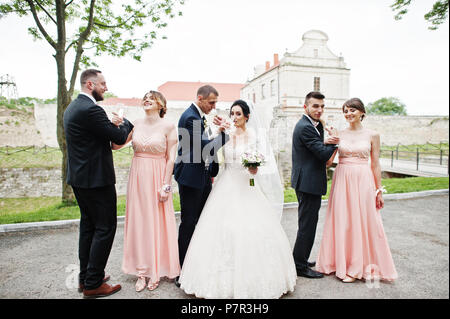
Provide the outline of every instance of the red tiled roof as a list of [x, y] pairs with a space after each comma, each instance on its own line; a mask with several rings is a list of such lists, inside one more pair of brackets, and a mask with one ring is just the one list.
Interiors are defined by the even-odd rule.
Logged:
[[[198, 88], [207, 84], [211, 85], [219, 92], [218, 102], [232, 102], [240, 98], [240, 91], [246, 84], [226, 83], [196, 82], [187, 82], [169, 81], [158, 87], [158, 91], [163, 94], [167, 101], [195, 101]], [[126, 98], [110, 97], [99, 103], [101, 105], [116, 106], [120, 105], [129, 106], [140, 106], [141, 104], [142, 98]]]
[[222, 83], [200, 82], [189, 82], [169, 81], [158, 87], [158, 91], [162, 93], [168, 101], [172, 100], [187, 101], [194, 101], [196, 97], [197, 90], [202, 86], [208, 84], [213, 86], [217, 90], [219, 94], [218, 101], [223, 102], [232, 102], [240, 98], [240, 92], [241, 88], [245, 86], [245, 84], [229, 83]]

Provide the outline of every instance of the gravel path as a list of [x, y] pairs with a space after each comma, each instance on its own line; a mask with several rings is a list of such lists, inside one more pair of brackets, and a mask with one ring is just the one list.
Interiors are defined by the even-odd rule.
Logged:
[[[343, 284], [332, 275], [319, 279], [310, 279], [298, 277], [295, 291], [283, 297], [283, 299], [327, 298], [360, 298], [364, 299], [407, 298], [449, 298], [449, 198], [447, 194], [411, 199], [386, 201], [385, 207], [382, 211], [384, 226], [399, 276], [398, 280], [393, 283], [380, 282], [378, 287], [359, 281], [352, 284]], [[0, 298], [52, 299], [57, 298], [69, 299], [74, 298], [82, 298], [75, 287], [78, 270], [78, 225], [59, 229], [25, 231], [0, 234]], [[123, 223], [119, 223], [113, 247], [106, 270], [111, 276], [111, 283], [120, 283], [123, 290], [107, 298], [114, 299], [126, 298], [135, 299], [178, 299], [191, 298], [169, 281], [162, 281], [160, 287], [152, 292], [145, 290], [139, 293], [134, 291], [135, 277], [121, 273], [121, 266], [123, 235]], [[297, 209], [288, 207], [284, 212], [282, 223], [292, 246], [295, 240], [297, 228]], [[315, 245], [311, 255], [313, 260], [317, 254], [321, 238], [326, 206], [321, 209]]]

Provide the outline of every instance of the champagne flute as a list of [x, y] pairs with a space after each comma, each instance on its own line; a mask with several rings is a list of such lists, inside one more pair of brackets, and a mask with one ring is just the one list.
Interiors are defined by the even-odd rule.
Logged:
[[122, 108], [121, 107], [118, 111], [118, 116], [122, 119], [122, 123], [118, 126], [121, 126], [123, 123], [124, 109]]

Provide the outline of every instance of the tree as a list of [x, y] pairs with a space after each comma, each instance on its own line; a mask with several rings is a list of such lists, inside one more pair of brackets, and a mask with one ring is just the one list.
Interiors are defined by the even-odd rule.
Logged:
[[[425, 20], [431, 23], [431, 26], [427, 27], [431, 30], [436, 30], [440, 25], [446, 21], [449, 7], [449, 0], [441, 0], [435, 2], [432, 8], [429, 12], [424, 15]], [[394, 11], [398, 11], [394, 18], [399, 21], [408, 11], [408, 6], [411, 4], [412, 0], [396, 0], [396, 2], [390, 6]]]
[[[44, 39], [54, 50], [54, 56], [57, 68], [57, 135], [58, 143], [63, 155], [62, 160], [62, 201], [69, 204], [75, 200], [71, 187], [66, 184], [66, 174], [67, 152], [63, 123], [63, 113], [71, 101], [77, 76], [81, 65], [85, 67], [97, 66], [92, 58], [105, 54], [117, 57], [132, 56], [135, 60], [140, 61], [143, 50], [150, 47], [157, 38], [156, 31], [168, 25], [162, 18], [174, 18], [176, 14], [172, 12], [177, 4], [184, 5], [184, 0], [145, 0], [119, 1], [123, 4], [113, 4], [111, 0], [11, 0], [0, 3], [0, 18], [8, 14], [16, 14], [20, 17], [32, 15], [35, 25], [28, 28], [30, 34], [36, 39]], [[74, 56], [70, 66], [71, 72], [70, 77], [66, 78], [67, 61], [73, 53]], [[151, 24], [152, 28], [148, 27], [142, 28], [145, 23]], [[141, 35], [136, 35], [137, 31], [142, 31]]]
[[405, 103], [404, 105], [398, 98], [392, 97], [385, 97], [380, 99], [379, 99], [372, 103], [368, 103], [366, 112], [369, 114], [388, 115], [407, 115]]

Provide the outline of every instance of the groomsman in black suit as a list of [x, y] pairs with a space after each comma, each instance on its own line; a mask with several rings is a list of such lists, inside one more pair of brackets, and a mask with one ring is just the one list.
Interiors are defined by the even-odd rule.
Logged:
[[[212, 133], [211, 128], [207, 126], [205, 115], [209, 114], [213, 108], [215, 109], [218, 97], [218, 93], [215, 88], [209, 85], [205, 85], [198, 89], [196, 103], [192, 103], [183, 113], [180, 118], [178, 124], [178, 133], [179, 137], [178, 154], [174, 169], [174, 176], [179, 186], [179, 190], [181, 211], [181, 220], [178, 239], [180, 265], [182, 266], [191, 239], [203, 208], [212, 188], [212, 182], [211, 178], [216, 176], [219, 170], [219, 166], [216, 153], [229, 139], [228, 135], [223, 132], [229, 127], [229, 123], [225, 122], [222, 118], [216, 115], [213, 120], [215, 125], [218, 126], [219, 133], [215, 138], [211, 138], [208, 133]], [[174, 282], [179, 287], [178, 276]]]
[[324, 128], [320, 118], [324, 111], [324, 100], [325, 96], [319, 92], [311, 92], [305, 97], [304, 109], [305, 113], [296, 125], [293, 133], [292, 152], [292, 167], [291, 186], [295, 189], [297, 198], [299, 203], [298, 214], [298, 231], [293, 253], [297, 271], [297, 275], [309, 278], [322, 278], [322, 274], [311, 269], [315, 264], [315, 262], [307, 262], [314, 242], [319, 212], [321, 204], [321, 197], [326, 194], [327, 188], [326, 165], [327, 160], [331, 157], [339, 141], [335, 131], [334, 132], [328, 131], [333, 134], [324, 144]]
[[79, 238], [79, 258], [80, 262], [79, 287], [85, 298], [92, 298], [108, 296], [120, 290], [120, 285], [110, 286], [106, 282], [109, 278], [104, 271], [112, 246], [116, 230], [117, 220], [117, 199], [115, 185], [115, 174], [111, 146], [111, 142], [118, 144], [124, 144], [133, 127], [130, 122], [115, 115], [113, 124], [108, 118], [104, 109], [95, 103], [104, 99], [103, 95], [107, 90], [105, 79], [100, 70], [88, 69], [81, 73], [81, 92], [75, 100], [71, 102], [65, 111], [63, 119], [67, 145], [68, 158], [67, 163], [67, 183], [72, 187], [81, 212]]

